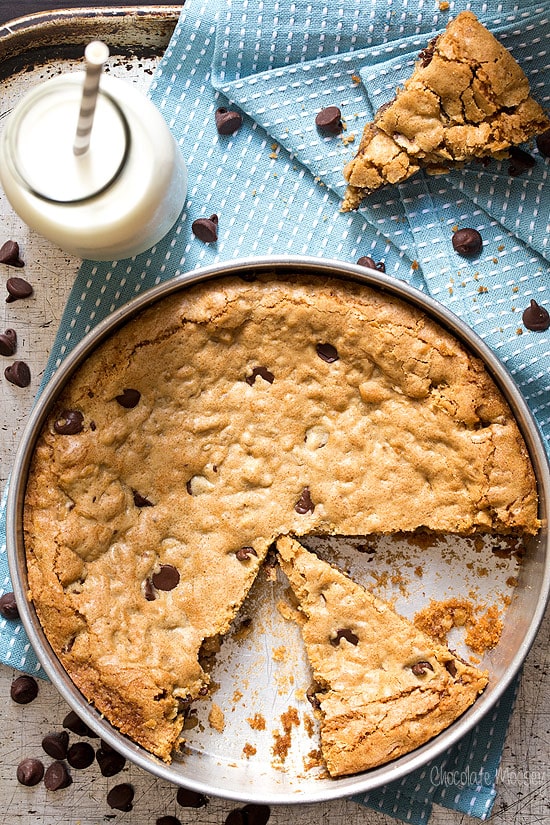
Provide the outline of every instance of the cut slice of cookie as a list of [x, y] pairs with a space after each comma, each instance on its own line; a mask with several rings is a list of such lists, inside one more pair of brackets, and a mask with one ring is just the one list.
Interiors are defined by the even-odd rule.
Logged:
[[488, 683], [487, 673], [467, 664], [445, 647], [417, 629], [411, 622], [396, 613], [388, 603], [378, 598], [331, 565], [310, 552], [291, 537], [282, 537], [277, 542], [280, 564], [299, 603], [301, 630], [316, 687], [314, 695], [321, 715], [321, 748], [330, 776], [335, 777], [356, 773], [384, 764], [424, 744], [449, 726], [472, 704]]
[[348, 184], [342, 207], [345, 212], [357, 208], [365, 197], [383, 185], [402, 182], [423, 168], [429, 173], [438, 174], [476, 159], [505, 157], [511, 147], [522, 143], [549, 128], [550, 121], [541, 107], [531, 96], [528, 79], [514, 58], [478, 20], [472, 12], [464, 11], [450, 22], [445, 31], [431, 42], [420, 54], [413, 73], [391, 102], [381, 107], [372, 122], [366, 124], [357, 154], [344, 168], [344, 176]]

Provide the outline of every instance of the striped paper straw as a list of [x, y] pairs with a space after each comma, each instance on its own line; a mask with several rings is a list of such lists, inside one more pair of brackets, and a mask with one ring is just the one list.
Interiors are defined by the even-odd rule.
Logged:
[[82, 155], [86, 153], [89, 147], [97, 99], [102, 68], [109, 55], [109, 47], [101, 41], [92, 41], [87, 46], [84, 53], [86, 66], [81, 104], [73, 150], [75, 155]]

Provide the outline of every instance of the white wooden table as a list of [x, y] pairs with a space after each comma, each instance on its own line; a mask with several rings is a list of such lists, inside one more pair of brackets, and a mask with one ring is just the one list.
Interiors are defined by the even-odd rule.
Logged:
[[[43, 735], [60, 728], [68, 709], [50, 683], [40, 682], [39, 698], [24, 707], [10, 701], [10, 684], [16, 673], [0, 664], [0, 703], [3, 731], [0, 740], [0, 808], [3, 822], [39, 825], [95, 825], [109, 821], [145, 825], [154, 824], [160, 815], [176, 815], [182, 823], [222, 823], [236, 803], [212, 798], [207, 807], [196, 810], [182, 808], [175, 803], [176, 788], [130, 764], [116, 777], [104, 778], [96, 765], [82, 771], [72, 771], [74, 782], [68, 789], [48, 793], [42, 784], [29, 789], [16, 782], [16, 766], [27, 756], [45, 757], [40, 746]], [[0, 245], [8, 238], [19, 242], [25, 269], [16, 269], [0, 264], [0, 291], [9, 276], [24, 276], [35, 288], [31, 299], [7, 303], [0, 297], [0, 333], [10, 327], [17, 330], [19, 344], [16, 357], [29, 363], [32, 375], [31, 386], [23, 389], [6, 382], [3, 373], [9, 359], [3, 358], [0, 367], [0, 486], [4, 486], [12, 464], [14, 452], [40, 380], [79, 262], [29, 231], [10, 208], [4, 195], [0, 190]], [[491, 818], [497, 825], [521, 825], [550, 822], [550, 617], [548, 613], [525, 664], [519, 697], [506, 743], [498, 784], [498, 796]], [[367, 810], [346, 799], [323, 804], [273, 808], [270, 823], [293, 821], [309, 825], [360, 825], [391, 825], [393, 818]], [[106, 804], [107, 790], [120, 782], [130, 782], [135, 788], [135, 803], [131, 813], [116, 812]], [[156, 59], [114, 62], [112, 71], [145, 87]], [[33, 81], [33, 72], [2, 88], [1, 113], [10, 107], [22, 90]], [[456, 825], [469, 821], [466, 816], [436, 807], [431, 820], [432, 825]]]

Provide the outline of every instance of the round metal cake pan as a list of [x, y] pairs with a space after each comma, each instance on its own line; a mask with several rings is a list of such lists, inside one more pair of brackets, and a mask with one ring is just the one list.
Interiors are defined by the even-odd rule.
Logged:
[[[290, 256], [237, 260], [200, 269], [151, 289], [116, 311], [101, 323], [69, 354], [45, 388], [34, 407], [20, 444], [10, 481], [7, 510], [7, 546], [13, 586], [26, 632], [45, 671], [64, 699], [83, 720], [116, 750], [151, 774], [202, 793], [239, 801], [269, 804], [311, 803], [366, 792], [403, 777], [444, 753], [479, 722], [493, 707], [515, 678], [534, 640], [546, 606], [550, 589], [550, 553], [548, 531], [550, 508], [550, 473], [543, 442], [537, 426], [516, 384], [502, 363], [474, 332], [443, 306], [406, 284], [377, 271], [328, 259]], [[422, 747], [388, 764], [361, 774], [338, 779], [315, 776], [311, 777], [251, 760], [236, 760], [198, 749], [171, 764], [164, 763], [124, 736], [99, 714], [73, 684], [50, 647], [27, 594], [28, 590], [23, 532], [23, 507], [28, 470], [37, 438], [51, 408], [71, 375], [98, 345], [139, 312], [165, 297], [198, 283], [232, 275], [251, 275], [255, 272], [282, 278], [298, 273], [353, 280], [412, 304], [450, 331], [484, 362], [512, 409], [530, 453], [538, 485], [542, 527], [538, 535], [528, 540], [499, 644], [484, 657], [483, 664], [490, 672], [489, 686], [472, 707], [449, 728]], [[310, 748], [315, 748], [315, 741], [310, 739]]]

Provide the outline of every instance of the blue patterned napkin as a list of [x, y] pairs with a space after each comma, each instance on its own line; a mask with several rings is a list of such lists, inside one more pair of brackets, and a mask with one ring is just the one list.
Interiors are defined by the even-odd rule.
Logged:
[[[436, 179], [422, 175], [372, 196], [358, 212], [341, 213], [342, 167], [354, 155], [364, 123], [411, 72], [416, 54], [457, 12], [471, 4], [456, 0], [443, 12], [436, 0], [333, 0], [328, 4], [290, 0], [187, 0], [150, 92], [171, 127], [188, 163], [190, 193], [180, 221], [161, 243], [134, 259], [108, 263], [84, 262], [76, 278], [46, 370], [44, 384], [68, 352], [100, 320], [145, 289], [180, 274], [214, 262], [266, 254], [307, 254], [355, 262], [362, 254], [385, 262], [386, 272], [438, 298], [477, 331], [508, 367], [533, 411], [546, 440], [550, 437], [549, 333], [530, 333], [522, 327], [521, 312], [532, 298], [549, 309], [550, 163], [534, 151], [536, 166], [517, 179], [509, 176], [506, 162], [465, 169]], [[495, 780], [516, 688], [513, 684], [486, 718], [440, 760], [356, 801], [418, 825], [427, 823], [433, 802], [482, 818], [489, 814], [495, 795]], [[550, 44], [549, 3], [487, 2], [478, 15], [512, 52], [528, 75], [536, 98], [548, 108], [550, 84]], [[0, 660], [14, 667], [43, 675], [20, 624], [0, 619]], [[449, 242], [453, 226], [478, 228], [484, 239], [484, 249], [475, 260], [458, 259]], [[329, 104], [341, 107], [347, 128], [343, 137], [321, 138], [313, 124], [317, 111]], [[220, 136], [215, 128], [214, 111], [232, 101], [244, 112], [244, 126], [234, 135]], [[192, 220], [215, 213], [220, 217], [218, 242], [205, 245], [191, 234]], [[11, 589], [4, 544], [0, 549], [0, 592]], [[0, 507], [0, 536], [5, 536], [5, 500]]]

